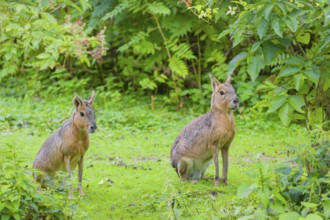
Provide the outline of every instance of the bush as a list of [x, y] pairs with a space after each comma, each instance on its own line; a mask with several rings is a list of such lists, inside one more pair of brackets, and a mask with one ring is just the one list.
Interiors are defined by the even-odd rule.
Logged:
[[22, 166], [22, 159], [18, 158], [17, 150], [13, 146], [9, 146], [5, 148], [7, 150], [1, 149], [2, 156], [0, 159], [0, 164], [2, 168], [0, 171], [0, 220], [13, 219], [67, 219], [70, 213], [74, 213], [78, 200], [68, 200], [67, 193], [58, 193], [51, 189], [44, 191], [38, 188], [39, 186], [33, 179], [32, 171], [26, 167]]
[[329, 189], [330, 179], [329, 167], [330, 163], [330, 141], [322, 141], [311, 146], [289, 147], [288, 152], [293, 154], [295, 158], [287, 163], [275, 168], [259, 161], [259, 174], [258, 181], [252, 184], [242, 184], [238, 190], [238, 197], [242, 198], [255, 196], [260, 203], [255, 209], [259, 211], [252, 214], [249, 216], [253, 218], [268, 217], [278, 217], [283, 220], [299, 219], [300, 216], [310, 219], [326, 219], [330, 218], [330, 193]]

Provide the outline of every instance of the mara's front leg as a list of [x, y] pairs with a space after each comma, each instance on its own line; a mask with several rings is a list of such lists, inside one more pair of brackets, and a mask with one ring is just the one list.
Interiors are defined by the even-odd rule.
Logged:
[[83, 167], [83, 155], [80, 160], [78, 162], [78, 170], [79, 168], [78, 175], [78, 191], [81, 196], [85, 195], [84, 194], [83, 190], [82, 189], [82, 183]]
[[219, 168], [218, 153], [219, 151], [217, 147], [215, 146], [212, 147], [212, 152], [215, 168], [215, 176], [214, 178], [215, 182], [215, 186], [219, 186]]
[[64, 160], [66, 168], [66, 172], [67, 171], [70, 183], [69, 194], [69, 198], [73, 198], [72, 189], [71, 178], [72, 180], [72, 174], [70, 162], [71, 157], [69, 156], [64, 156]]
[[228, 165], [228, 158], [229, 146], [225, 146], [221, 149], [222, 159], [222, 174], [221, 181], [225, 184], [227, 185], [227, 181]]

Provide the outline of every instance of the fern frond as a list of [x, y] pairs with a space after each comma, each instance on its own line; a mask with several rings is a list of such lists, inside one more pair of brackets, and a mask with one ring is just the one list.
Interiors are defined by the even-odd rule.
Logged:
[[154, 15], [169, 15], [171, 13], [170, 9], [163, 4], [164, 3], [158, 2], [152, 2], [154, 3], [149, 3], [147, 7], [148, 12]]
[[177, 42], [177, 40], [170, 42], [168, 45], [170, 49], [174, 56], [178, 57], [178, 58], [191, 60], [196, 58], [193, 53], [191, 49], [189, 44], [185, 43], [182, 43], [178, 45], [176, 44]]
[[100, 19], [103, 21], [105, 21], [109, 19], [112, 19], [123, 12], [123, 11], [127, 9], [128, 7], [129, 6], [127, 1], [124, 1], [124, 2], [116, 6], [113, 10], [106, 14]]
[[94, 5], [90, 20], [89, 24], [87, 25], [90, 27], [94, 27], [98, 24], [100, 19], [107, 11], [113, 3], [115, 1], [111, 0], [98, 0], [93, 2]]
[[174, 15], [173, 16], [169, 16], [162, 20], [161, 22], [163, 27], [171, 33], [171, 38], [174, 39], [185, 35], [190, 31], [191, 31], [194, 25], [193, 23], [193, 19], [190, 18], [189, 15], [184, 15], [180, 16]]
[[278, 55], [273, 59], [273, 60], [270, 65], [272, 67], [282, 66], [287, 60], [288, 59], [290, 58], [290, 55], [286, 53], [282, 53]]
[[179, 58], [174, 56], [169, 61], [169, 66], [173, 73], [178, 75], [182, 77], [186, 77], [188, 74], [188, 70], [187, 66], [184, 61]]
[[147, 40], [141, 40], [138, 44], [134, 44], [133, 47], [134, 53], [142, 56], [150, 54], [154, 54], [156, 49], [159, 49], [159, 47], [153, 43]]
[[145, 39], [148, 35], [148, 33], [141, 31], [136, 34], [136, 35], [131, 38], [129, 42], [125, 44], [118, 48], [119, 53], [120, 52], [123, 52], [130, 48], [132, 46], [136, 44], [140, 43], [140, 41], [145, 40]]

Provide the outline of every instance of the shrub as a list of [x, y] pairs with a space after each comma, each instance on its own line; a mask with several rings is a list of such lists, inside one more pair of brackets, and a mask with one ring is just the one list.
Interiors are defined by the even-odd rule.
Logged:
[[290, 219], [297, 219], [301, 216], [312, 219], [328, 219], [330, 216], [330, 193], [329, 189], [330, 179], [329, 167], [330, 163], [330, 141], [322, 141], [311, 146], [289, 147], [288, 152], [294, 154], [294, 159], [278, 167], [273, 167], [266, 163], [259, 162], [259, 176], [256, 183], [250, 184], [242, 184], [238, 190], [238, 197], [243, 198], [253, 196], [257, 197], [259, 204], [254, 211], [258, 210], [257, 214], [252, 214], [248, 217], [254, 218], [267, 217], [278, 217], [283, 220]]
[[37, 189], [39, 186], [33, 179], [32, 171], [26, 167], [22, 165], [22, 159], [18, 157], [17, 149], [12, 146], [8, 146], [5, 150], [1, 149], [2, 156], [0, 159], [1, 170], [0, 171], [0, 220], [11, 219], [67, 219], [70, 213], [74, 213], [78, 200], [68, 200], [67, 193], [59, 193], [52, 189], [46, 190]]

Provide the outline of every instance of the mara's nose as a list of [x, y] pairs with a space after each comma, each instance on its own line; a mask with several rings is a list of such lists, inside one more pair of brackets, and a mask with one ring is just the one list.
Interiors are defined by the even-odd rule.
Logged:
[[239, 102], [238, 98], [236, 98], [232, 101], [236, 104], [239, 104]]
[[93, 125], [91, 126], [90, 127], [91, 130], [96, 130], [97, 128], [97, 126], [95, 125]]

